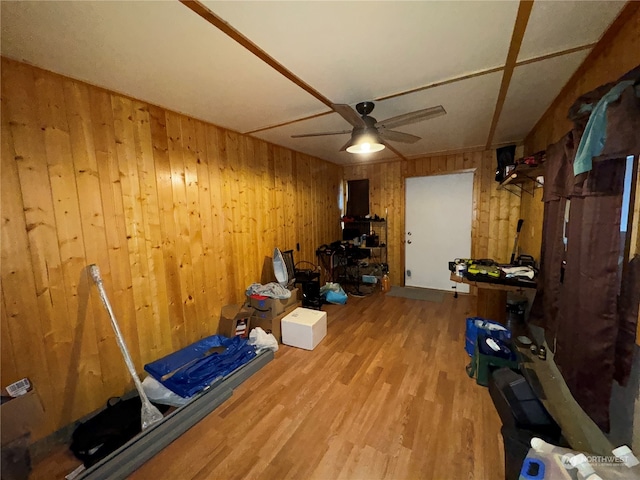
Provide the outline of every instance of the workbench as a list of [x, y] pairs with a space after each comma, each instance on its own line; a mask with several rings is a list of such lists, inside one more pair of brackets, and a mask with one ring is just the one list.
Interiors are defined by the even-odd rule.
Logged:
[[536, 294], [536, 284], [531, 282], [515, 284], [511, 284], [488, 281], [480, 281], [463, 276], [451, 273], [450, 277], [451, 281], [458, 283], [464, 283], [477, 288], [477, 298], [476, 311], [478, 316], [505, 324], [506, 318], [507, 292], [515, 292], [527, 297], [527, 306], [525, 312], [525, 319], [527, 319]]

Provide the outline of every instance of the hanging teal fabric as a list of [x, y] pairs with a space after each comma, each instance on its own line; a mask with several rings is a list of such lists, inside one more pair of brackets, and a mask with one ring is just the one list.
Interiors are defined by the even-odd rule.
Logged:
[[607, 116], [607, 108], [609, 104], [616, 101], [624, 90], [635, 82], [632, 80], [620, 82], [616, 85], [600, 99], [591, 114], [579, 144], [573, 168], [576, 176], [592, 169], [592, 158], [601, 154], [606, 140]]

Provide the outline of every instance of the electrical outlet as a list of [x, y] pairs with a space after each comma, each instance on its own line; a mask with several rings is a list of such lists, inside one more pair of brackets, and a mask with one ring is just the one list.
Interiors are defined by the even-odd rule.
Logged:
[[411, 277], [411, 270], [407, 270], [406, 273], [407, 277]]

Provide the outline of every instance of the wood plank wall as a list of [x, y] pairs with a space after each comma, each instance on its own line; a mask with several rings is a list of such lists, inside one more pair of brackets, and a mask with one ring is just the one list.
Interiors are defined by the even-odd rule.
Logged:
[[474, 170], [474, 186], [471, 247], [473, 258], [491, 258], [500, 262], [509, 262], [520, 209], [520, 198], [504, 189], [499, 189], [494, 179], [495, 175], [496, 157], [495, 150], [470, 152], [413, 159], [406, 162], [400, 161], [372, 164], [361, 164], [344, 167], [345, 181], [368, 178], [370, 183], [370, 212], [388, 219], [388, 259], [391, 283], [401, 285], [404, 281], [405, 201], [405, 178], [452, 173]]
[[147, 363], [216, 331], [221, 305], [242, 301], [246, 286], [260, 279], [264, 256], [271, 256], [274, 247], [296, 250], [295, 260], [315, 261], [315, 249], [340, 237], [338, 198], [343, 168], [89, 85], [2, 58], [2, 209], [1, 282], [2, 385], [26, 376], [33, 379], [47, 411], [47, 423], [35, 435], [35, 440], [104, 405], [105, 399], [133, 388], [107, 317], [85, 268], [92, 263], [98, 264], [118, 320], [138, 370]]
[[[620, 21], [615, 22], [610, 33], [605, 35], [600, 43], [595, 48], [595, 55], [586, 57], [584, 64], [580, 66], [576, 76], [572, 77], [534, 128], [525, 139], [525, 155], [546, 149], [548, 145], [556, 142], [570, 130], [572, 125], [567, 116], [568, 110], [579, 96], [609, 82], [614, 81], [640, 64], [640, 2], [630, 2], [623, 10]], [[525, 229], [526, 233], [523, 237], [523, 246], [532, 251], [540, 251], [543, 213], [542, 192], [538, 189], [536, 197], [523, 199], [521, 215], [525, 220]], [[640, 196], [636, 196], [636, 211], [640, 208]], [[636, 235], [636, 245], [638, 245], [638, 240]]]

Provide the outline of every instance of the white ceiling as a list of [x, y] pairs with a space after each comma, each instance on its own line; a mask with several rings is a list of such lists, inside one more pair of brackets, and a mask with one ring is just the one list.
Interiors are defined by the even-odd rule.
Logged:
[[[396, 129], [422, 137], [416, 144], [390, 143], [405, 157], [486, 146], [519, 4], [515, 1], [473, 2], [389, 1], [385, 2], [243, 1], [224, 2], [204, 1], [206, 7], [332, 103], [355, 104], [366, 99], [377, 101], [373, 116], [379, 120], [415, 110], [442, 104], [448, 115]], [[292, 139], [291, 134], [350, 129], [350, 125], [330, 108], [178, 1], [2, 1], [1, 5], [1, 55], [29, 63], [257, 137], [340, 164], [398, 158], [390, 148], [366, 158], [338, 151], [350, 135]], [[491, 143], [521, 142], [620, 11], [625, 2], [535, 1], [517, 60], [534, 62], [516, 66]]]

